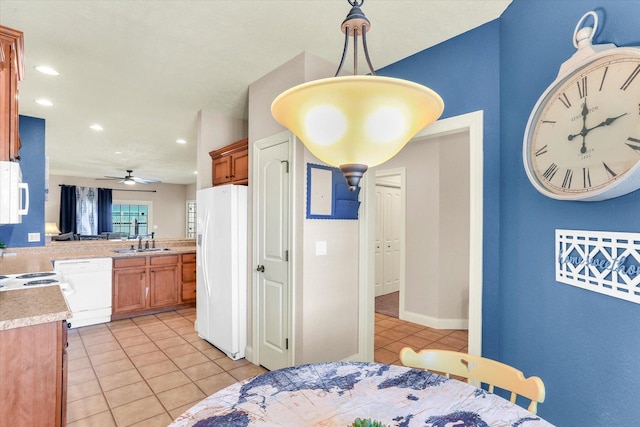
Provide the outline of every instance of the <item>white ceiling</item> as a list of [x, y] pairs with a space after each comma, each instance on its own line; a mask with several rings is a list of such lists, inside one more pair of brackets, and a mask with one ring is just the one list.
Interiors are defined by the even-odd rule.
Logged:
[[[195, 182], [196, 156], [196, 118], [198, 110], [211, 110], [237, 118], [247, 118], [247, 86], [305, 50], [338, 64], [344, 40], [340, 27], [351, 6], [344, 0], [206, 0], [195, 1], [148, 0], [94, 1], [62, 0], [27, 1], [0, 0], [0, 24], [23, 31], [25, 35], [26, 77], [20, 84], [20, 114], [46, 119], [46, 148], [51, 174], [87, 177], [124, 176], [126, 169], [134, 169], [134, 175], [169, 183], [186, 184]], [[383, 67], [499, 17], [511, 0], [368, 0], [361, 8], [373, 25], [366, 36], [374, 68]], [[57, 78], [40, 74], [33, 67], [43, 64], [54, 66], [61, 74]], [[41, 107], [33, 101], [43, 97], [55, 102], [53, 107]], [[102, 124], [104, 131], [96, 132], [88, 128], [93, 123]], [[181, 146], [174, 141], [179, 138], [187, 139], [187, 144]]]

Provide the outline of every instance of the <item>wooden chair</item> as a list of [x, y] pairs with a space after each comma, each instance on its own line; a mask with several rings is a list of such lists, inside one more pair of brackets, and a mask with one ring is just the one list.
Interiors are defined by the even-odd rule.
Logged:
[[451, 375], [466, 378], [467, 382], [474, 381], [487, 384], [489, 392], [493, 393], [494, 386], [511, 392], [510, 402], [515, 403], [517, 395], [523, 396], [531, 401], [527, 409], [534, 414], [537, 412], [537, 404], [543, 402], [545, 398], [545, 387], [543, 381], [537, 376], [525, 378], [522, 372], [513, 367], [491, 359], [448, 350], [426, 349], [417, 353], [409, 347], [404, 347], [400, 353], [400, 360], [405, 366], [443, 373], [448, 377]]

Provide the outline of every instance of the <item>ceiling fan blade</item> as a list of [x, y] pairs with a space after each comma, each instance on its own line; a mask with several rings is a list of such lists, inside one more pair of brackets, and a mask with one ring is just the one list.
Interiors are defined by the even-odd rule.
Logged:
[[106, 176], [103, 178], [96, 178], [96, 180], [119, 180], [123, 179], [122, 177], [118, 177]]
[[138, 177], [132, 177], [135, 182], [143, 184], [157, 183], [161, 183], [161, 181], [157, 180], [140, 178]]

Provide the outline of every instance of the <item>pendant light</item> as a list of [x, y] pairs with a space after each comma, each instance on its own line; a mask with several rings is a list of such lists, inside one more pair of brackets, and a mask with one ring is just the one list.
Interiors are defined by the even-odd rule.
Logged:
[[[360, 8], [365, 1], [347, 0], [352, 7], [341, 27], [345, 37], [342, 59], [334, 77], [304, 83], [287, 90], [276, 97], [271, 106], [272, 114], [277, 121], [289, 129], [298, 137], [314, 156], [326, 163], [341, 168], [352, 191], [356, 188], [361, 178], [368, 168], [381, 164], [397, 154], [416, 133], [439, 118], [444, 108], [443, 100], [435, 91], [416, 83], [396, 78], [376, 76], [370, 61], [365, 35], [370, 28], [370, 23]], [[338, 77], [346, 57], [350, 37], [354, 38], [354, 75]], [[357, 41], [361, 34], [364, 53], [371, 75], [357, 76]]]

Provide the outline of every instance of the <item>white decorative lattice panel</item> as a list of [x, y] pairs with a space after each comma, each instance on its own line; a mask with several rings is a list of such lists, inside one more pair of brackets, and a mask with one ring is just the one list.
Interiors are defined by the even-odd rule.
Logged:
[[640, 233], [607, 232], [576, 230], [558, 230], [556, 232], [556, 280], [560, 282], [636, 303], [640, 303]]

